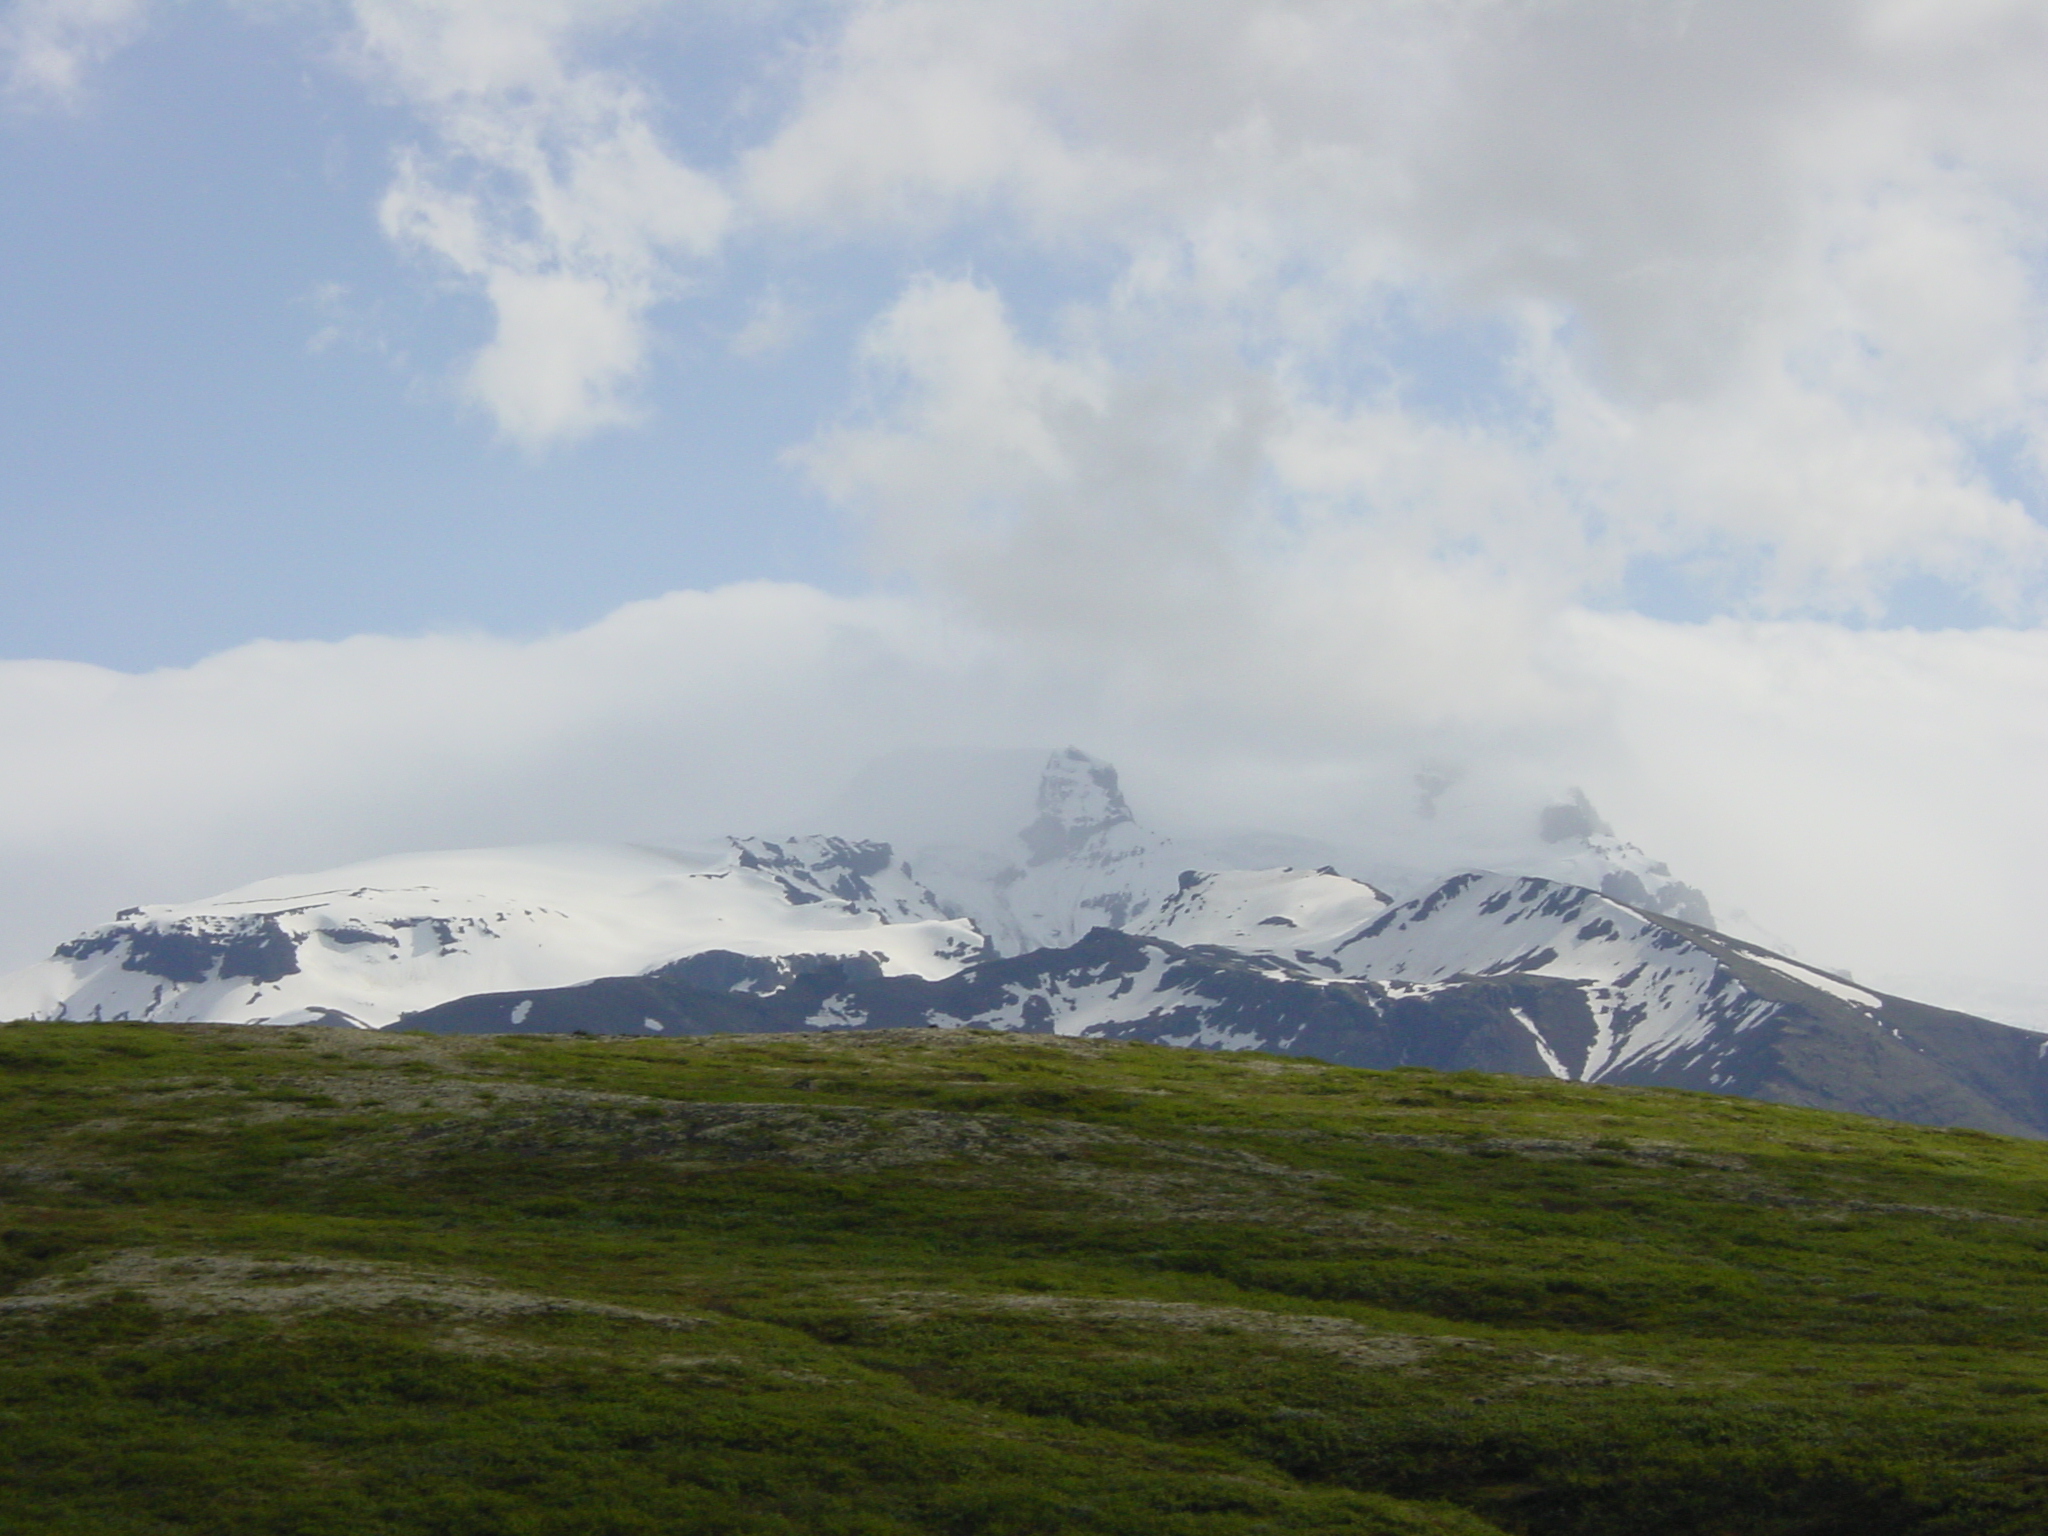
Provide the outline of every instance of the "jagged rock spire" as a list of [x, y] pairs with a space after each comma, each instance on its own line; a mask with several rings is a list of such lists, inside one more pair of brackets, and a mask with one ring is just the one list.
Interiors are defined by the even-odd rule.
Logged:
[[1117, 772], [1112, 765], [1070, 746], [1048, 758], [1037, 792], [1037, 818], [1019, 834], [1030, 853], [1030, 862], [1036, 866], [1075, 852], [1106, 829], [1134, 820], [1119, 787]]

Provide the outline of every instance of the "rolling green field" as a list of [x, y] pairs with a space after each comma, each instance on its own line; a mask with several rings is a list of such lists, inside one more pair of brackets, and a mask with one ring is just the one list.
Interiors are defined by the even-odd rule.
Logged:
[[349, 1031], [57, 1024], [0, 1028], [0, 1532], [607, 1536], [611, 1533], [1451, 1533], [2004, 1536], [2048, 1530], [2048, 1145], [1721, 1098], [1009, 1035], [932, 1031], [666, 1040], [393, 1036]]

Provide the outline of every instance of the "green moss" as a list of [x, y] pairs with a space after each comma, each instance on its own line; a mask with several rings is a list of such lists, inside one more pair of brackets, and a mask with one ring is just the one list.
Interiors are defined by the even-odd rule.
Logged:
[[432, 1037], [116, 1025], [14, 1025], [0, 1032], [0, 1532], [1337, 1532], [2015, 1534], [2048, 1527], [2047, 1146], [1705, 1096], [971, 1033], [654, 1040]]

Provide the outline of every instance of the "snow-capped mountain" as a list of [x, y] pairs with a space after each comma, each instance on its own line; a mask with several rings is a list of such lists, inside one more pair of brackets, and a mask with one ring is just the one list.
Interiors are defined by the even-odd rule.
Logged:
[[388, 1025], [402, 1015], [475, 993], [548, 988], [643, 971], [707, 950], [754, 956], [869, 956], [887, 973], [941, 977], [989, 951], [1013, 954], [1070, 943], [1097, 926], [1138, 926], [1170, 936], [1257, 947], [1274, 926], [1329, 907], [1363, 911], [1386, 903], [1372, 888], [1328, 873], [1218, 874], [1186, 886], [1185, 849], [1135, 823], [1109, 765], [1072, 750], [1051, 754], [1040, 776], [1033, 820], [993, 848], [934, 848], [921, 869], [897, 858], [888, 844], [823, 836], [731, 839], [696, 852], [572, 845], [408, 855], [260, 882], [199, 903], [129, 909], [111, 923], [62, 944], [48, 960], [0, 981], [0, 1017]]
[[1226, 944], [1255, 950], [1293, 948], [1318, 932], [1340, 937], [1390, 904], [1383, 891], [1326, 866], [1245, 869], [1223, 861], [1276, 848], [1294, 852], [1304, 840], [1273, 837], [1192, 840], [1165, 836], [1141, 826], [1132, 815], [1113, 766], [1072, 748], [1050, 754], [1038, 776], [1033, 819], [1013, 834], [972, 842], [925, 844], [908, 853], [908, 865], [946, 913], [965, 916], [986, 936], [996, 954], [1012, 956], [1071, 944], [1099, 926], [1155, 935], [1181, 943]]
[[388, 1025], [402, 1015], [475, 993], [548, 988], [643, 971], [707, 950], [752, 956], [868, 956], [886, 973], [941, 977], [989, 951], [1014, 954], [1069, 943], [1098, 926], [1140, 925], [1205, 942], [1258, 944], [1263, 922], [1332, 902], [1385, 903], [1371, 888], [1327, 874], [1213, 875], [1193, 893], [1183, 888], [1183, 849], [1134, 822], [1111, 766], [1070, 749], [1045, 761], [1030, 823], [994, 847], [932, 849], [928, 869], [914, 870], [885, 843], [820, 836], [729, 839], [699, 851], [572, 845], [402, 855], [317, 873], [269, 879], [198, 903], [130, 909], [0, 983], [0, 1017]]
[[1471, 1067], [1588, 1081], [1682, 1086], [2048, 1135], [2048, 1043], [2024, 1032], [1886, 997], [1710, 929], [1705, 897], [1610, 831], [1579, 794], [1543, 813], [1535, 870], [1461, 872], [1401, 902], [1329, 865], [1235, 868], [1210, 845], [1165, 838], [1135, 821], [1112, 767], [1070, 748], [1042, 762], [1028, 816], [1014, 833], [925, 845], [906, 858], [887, 842], [824, 837], [731, 839], [695, 852], [566, 846], [407, 856], [259, 883], [194, 905], [132, 909], [0, 984], [0, 1017], [389, 1025], [460, 1031], [702, 1032], [724, 1030], [974, 1026], [1309, 1054], [1354, 1065]]
[[932, 897], [895, 866], [886, 846], [813, 838], [782, 843], [738, 839], [697, 853], [578, 845], [451, 852], [380, 859], [318, 874], [270, 879], [194, 904], [130, 909], [113, 922], [61, 945], [50, 959], [0, 982], [0, 1017], [388, 1025], [403, 1013], [479, 991], [563, 985], [604, 975], [636, 972], [706, 948], [760, 955], [799, 953], [871, 956], [886, 971], [942, 976], [981, 954], [985, 942], [968, 922], [940, 914]]
[[1348, 934], [1303, 928], [1312, 941], [1288, 953], [1099, 928], [1072, 945], [986, 958], [940, 979], [884, 974], [872, 960], [811, 957], [795, 962], [703, 954], [645, 974], [544, 991], [470, 996], [406, 1018], [409, 1027], [449, 1033], [558, 1032], [677, 1034], [795, 1030], [970, 1027], [1305, 1055], [1352, 1066], [1472, 1069], [1602, 1083], [1689, 1088], [2022, 1135], [2048, 1135], [2048, 1041], [2024, 1031], [1870, 992], [1757, 947], [1578, 888], [1532, 877], [1466, 875], [1376, 916]]

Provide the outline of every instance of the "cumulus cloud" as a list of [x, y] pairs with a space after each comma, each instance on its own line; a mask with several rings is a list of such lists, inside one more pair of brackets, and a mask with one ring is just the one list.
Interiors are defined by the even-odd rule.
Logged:
[[[1958, 11], [1873, 0], [1538, 5], [1120, 4], [970, 7], [901, 0], [862, 7], [813, 55], [797, 109], [744, 164], [751, 207], [799, 227], [908, 231], [1003, 218], [1049, 253], [1106, 247], [1122, 253], [1118, 282], [1093, 300], [1109, 325], [1137, 343], [1207, 332], [1289, 388], [1324, 420], [1325, 464], [1364, 463], [1389, 429], [1493, 462], [1529, 506], [1568, 510], [1589, 594], [1642, 558], [1698, 563], [1725, 607], [1882, 617], [1901, 577], [1931, 570], [2008, 616], [2037, 615], [2048, 533], [1986, 462], [1993, 439], [2037, 472], [2048, 457], [2048, 309], [2043, 293], [2048, 177], [2032, 92], [2048, 43], [2039, 8], [1990, 2]], [[1429, 372], [1459, 367], [1487, 402], [1447, 437]], [[1489, 351], [1447, 366], [1477, 327]], [[1344, 494], [1383, 501], [1385, 488], [1363, 476]]]
[[[754, 7], [750, 71], [727, 86], [756, 104], [729, 122], [730, 164], [686, 165], [661, 138], [662, 80], [618, 66], [619, 38], [671, 8], [664, 0], [353, 0], [350, 51], [422, 120], [380, 210], [385, 230], [490, 305], [495, 334], [468, 364], [462, 386], [509, 438], [533, 448], [639, 420], [656, 311], [738, 230], [811, 256], [849, 239], [912, 252], [935, 233], [1031, 251], [1113, 340], [1097, 356], [1119, 370], [1169, 337], [1231, 356], [1322, 424], [1324, 478], [1396, 433], [1438, 442], [1446, 478], [1475, 450], [1582, 560], [1583, 593], [1622, 601], [1641, 561], [1681, 567], [1714, 607], [1884, 619], [1902, 579], [1930, 573], [2007, 618], [2038, 617], [2048, 557], [2039, 504], [2048, 469], [2048, 163], [2034, 105], [2048, 22], [2025, 0], [1772, 0], [1350, 5], [1324, 0], [1059, 0], [1029, 4], [880, 0], [856, 6]], [[789, 318], [770, 302], [734, 336], [739, 356], [772, 353]], [[1354, 501], [1416, 500], [1413, 475], [1396, 488], [1355, 477], [1341, 492]]]
[[81, 101], [89, 71], [139, 36], [147, 22], [150, 0], [15, 0], [0, 22], [0, 76], [10, 97], [27, 105], [70, 107]]
[[[2048, 1022], [2045, 970], [2029, 956], [2048, 830], [2029, 787], [2048, 745], [2048, 634], [2017, 630], [1938, 633], [1852, 629], [1827, 622], [1674, 624], [1575, 603], [1593, 542], [1555, 482], [1534, 496], [1522, 449], [1391, 409], [1340, 416], [1247, 370], [1174, 358], [1151, 376], [1112, 365], [1086, 337], [1049, 349], [1025, 341], [993, 289], [965, 279], [917, 284], [867, 336], [868, 410], [816, 439], [805, 460], [822, 485], [864, 516], [878, 545], [1005, 655], [1030, 657], [1037, 677], [1159, 785], [1158, 800], [1188, 819], [1291, 820], [1284, 830], [1339, 839], [1385, 867], [1438, 868], [1514, 857], [1544, 796], [1583, 783], [1622, 826], [1709, 889], [1749, 932], [1899, 985]], [[1414, 810], [1418, 773], [1437, 786], [1426, 817]]]
[[[1328, 514], [1289, 463], [1298, 436], [1316, 426], [1271, 378], [1213, 350], [1165, 357], [1152, 369], [1119, 368], [1085, 342], [1054, 352], [1020, 338], [996, 293], [970, 280], [919, 283], [867, 336], [872, 413], [823, 433], [801, 456], [820, 484], [863, 518], [880, 557], [916, 576], [929, 601], [1001, 638], [1037, 664], [1115, 692], [1158, 720], [1169, 696], [1215, 736], [1238, 728], [1309, 751], [1332, 734], [1355, 746], [1363, 734], [1413, 732], [1423, 720], [1571, 714], [1575, 703], [1528, 665], [1525, 637], [1556, 592], [1541, 570], [1447, 554], [1466, 530], [1442, 523], [1447, 504], [1482, 526], [1511, 492], [1476, 451], [1451, 487], [1429, 483], [1429, 516], [1391, 500], [1377, 515]], [[1415, 450], [1390, 431], [1376, 447], [1390, 458]]]
[[679, 160], [661, 141], [647, 89], [624, 73], [578, 61], [577, 44], [650, 8], [637, 0], [593, 4], [554, 0], [509, 4], [472, 0], [356, 0], [354, 49], [374, 78], [409, 104], [426, 124], [429, 139], [404, 151], [379, 213], [387, 235], [443, 264], [490, 304], [496, 330], [468, 367], [464, 386], [507, 438], [534, 450], [639, 418], [634, 389], [647, 367], [650, 309], [685, 287], [689, 263], [715, 251], [730, 221], [730, 200], [715, 180]]

